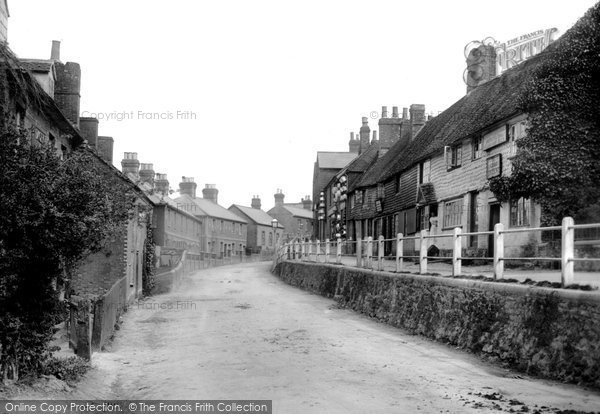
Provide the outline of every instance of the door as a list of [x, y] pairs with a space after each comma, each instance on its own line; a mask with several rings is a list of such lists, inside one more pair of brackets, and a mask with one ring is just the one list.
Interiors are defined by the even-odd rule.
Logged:
[[[490, 207], [489, 226], [489, 230], [493, 232], [495, 224], [500, 223], [500, 204], [491, 204]], [[494, 234], [488, 236], [488, 257], [493, 257], [494, 251]]]

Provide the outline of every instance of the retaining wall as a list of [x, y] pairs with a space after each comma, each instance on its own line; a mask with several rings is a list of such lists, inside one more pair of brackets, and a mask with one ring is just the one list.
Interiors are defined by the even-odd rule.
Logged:
[[488, 282], [418, 275], [377, 272], [334, 265], [304, 263], [285, 261], [275, 266], [275, 273], [285, 282], [327, 297], [334, 297], [343, 306], [416, 334], [472, 351], [490, 360], [506, 364], [528, 374], [600, 388], [600, 293], [532, 287], [514, 284]]

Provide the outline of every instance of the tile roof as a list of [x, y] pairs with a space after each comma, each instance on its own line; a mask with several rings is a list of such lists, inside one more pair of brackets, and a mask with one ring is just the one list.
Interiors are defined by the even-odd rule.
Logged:
[[31, 59], [20, 59], [20, 62], [23, 67], [30, 71], [37, 72], [50, 72], [52, 68], [53, 64], [53, 60]]
[[450, 145], [459, 140], [473, 136], [488, 127], [519, 113], [518, 99], [534, 72], [543, 62], [547, 53], [543, 52], [531, 58], [508, 70], [503, 74], [476, 88], [437, 116], [427, 122], [414, 139], [406, 147], [396, 144], [364, 174], [357, 186], [362, 187], [372, 186], [387, 179], [420, 161], [442, 150], [446, 145]]
[[179, 204], [189, 204], [193, 203], [207, 216], [222, 219], [244, 223], [247, 223], [247, 221], [225, 208], [213, 202], [206, 199], [200, 198], [193, 198], [188, 195], [183, 195], [173, 200]]
[[[236, 207], [238, 209], [244, 214], [251, 220], [258, 224], [268, 226], [272, 226], [273, 217], [269, 216], [267, 213], [260, 209], [234, 204], [233, 203], [232, 207]], [[279, 224], [278, 227], [283, 229], [283, 226]]]
[[295, 207], [293, 206], [285, 205], [282, 207], [286, 209], [295, 217], [299, 217], [303, 218], [312, 219], [313, 215], [312, 211], [307, 209]]
[[340, 169], [346, 166], [350, 162], [357, 157], [358, 153], [344, 152], [328, 152], [318, 151], [317, 154], [317, 163], [319, 168], [324, 169]]

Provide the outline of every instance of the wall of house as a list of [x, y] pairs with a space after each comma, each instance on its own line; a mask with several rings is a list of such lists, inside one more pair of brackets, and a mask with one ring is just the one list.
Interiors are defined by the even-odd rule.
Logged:
[[223, 219], [208, 217], [206, 226], [207, 236], [208, 252], [215, 254], [220, 257], [222, 255], [230, 256], [244, 254], [247, 242], [247, 224]]
[[201, 253], [205, 244], [204, 238], [204, 234], [202, 230], [203, 224], [201, 219], [189, 215], [168, 205], [164, 205], [155, 207], [155, 211], [159, 213], [156, 219], [157, 230], [155, 233], [155, 242], [161, 246], [180, 249], [184, 249], [191, 253]]
[[144, 246], [147, 232], [145, 220], [140, 217], [139, 214], [135, 214], [133, 218], [128, 222], [127, 229], [127, 235], [125, 248], [126, 260], [126, 267], [125, 272], [127, 283], [127, 301], [142, 295], [142, 277], [144, 253]]

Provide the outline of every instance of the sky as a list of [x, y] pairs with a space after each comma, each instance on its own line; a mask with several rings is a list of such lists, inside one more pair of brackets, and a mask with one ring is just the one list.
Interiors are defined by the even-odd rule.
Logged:
[[286, 202], [296, 202], [312, 192], [312, 173], [317, 151], [347, 151], [350, 132], [358, 132], [363, 115], [369, 118], [370, 129], [375, 130], [382, 106], [409, 107], [413, 103], [426, 105], [426, 113], [436, 115], [462, 97], [467, 92], [462, 76], [466, 66], [463, 50], [468, 42], [492, 37], [501, 42], [541, 29], [556, 27], [561, 35], [596, 2], [592, 0], [549, 1], [543, 0], [466, 1], [313, 1], [250, 0], [210, 1], [184, 0], [159, 1], [153, 0], [8, 0], [10, 15], [8, 30], [9, 47], [21, 58], [50, 58], [51, 40], [61, 40], [61, 61], [79, 62], [82, 71], [81, 116], [96, 116], [100, 119], [99, 134], [114, 137], [114, 162], [118, 169], [124, 152], [137, 152], [141, 163], [153, 163], [155, 172], [166, 173], [174, 191], [183, 177], [195, 177], [199, 195], [206, 184], [217, 184], [221, 206], [235, 204], [249, 205], [253, 195], [260, 195], [265, 211], [273, 206], [273, 193], [282, 188]]

